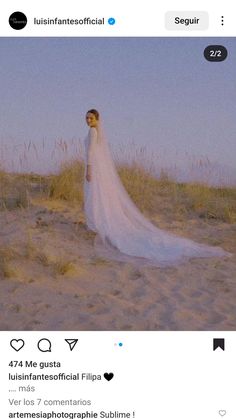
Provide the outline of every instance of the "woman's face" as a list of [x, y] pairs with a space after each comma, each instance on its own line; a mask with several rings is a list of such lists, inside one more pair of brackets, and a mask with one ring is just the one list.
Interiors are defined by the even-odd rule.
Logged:
[[88, 112], [86, 115], [86, 121], [88, 126], [91, 127], [96, 127], [98, 123], [98, 120], [97, 120], [95, 115], [92, 113]]

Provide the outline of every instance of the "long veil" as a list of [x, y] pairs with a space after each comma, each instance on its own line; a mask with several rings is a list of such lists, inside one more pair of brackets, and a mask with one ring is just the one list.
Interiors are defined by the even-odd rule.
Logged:
[[231, 254], [218, 247], [197, 243], [189, 239], [177, 236], [171, 233], [157, 227], [148, 220], [144, 216], [136, 206], [123, 185], [116, 169], [111, 152], [102, 123], [99, 121], [97, 128], [97, 143], [95, 151], [93, 164], [94, 166], [93, 183], [95, 198], [93, 204], [94, 217], [96, 221], [96, 230], [98, 234], [95, 239], [94, 248], [97, 255], [114, 260], [132, 262], [141, 266], [145, 265], [164, 266], [180, 263], [192, 257], [199, 257], [230, 256]]

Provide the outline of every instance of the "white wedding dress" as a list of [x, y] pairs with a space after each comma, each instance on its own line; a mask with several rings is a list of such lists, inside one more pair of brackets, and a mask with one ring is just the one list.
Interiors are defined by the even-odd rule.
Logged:
[[152, 265], [160, 267], [182, 263], [190, 258], [197, 257], [218, 257], [231, 256], [231, 254], [220, 248], [197, 243], [189, 239], [179, 237], [154, 226], [150, 221], [146, 219], [133, 202], [124, 187], [116, 170], [109, 147], [100, 125], [96, 128], [90, 128], [88, 135], [85, 140], [85, 165], [91, 164], [91, 179], [88, 183], [84, 175], [84, 207], [87, 226], [91, 230], [98, 233], [95, 242], [95, 251], [98, 256], [102, 256], [110, 259], [122, 261], [129, 261], [137, 263], [141, 266], [146, 265]]

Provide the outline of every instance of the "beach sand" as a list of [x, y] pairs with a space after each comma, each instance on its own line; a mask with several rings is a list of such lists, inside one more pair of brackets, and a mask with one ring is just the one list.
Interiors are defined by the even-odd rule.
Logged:
[[128, 262], [110, 261], [97, 256], [94, 249], [95, 234], [87, 231], [83, 212], [74, 204], [63, 201], [35, 197], [29, 207], [24, 209], [5, 210], [0, 212], [0, 330], [164, 330], [236, 330], [236, 224], [229, 224], [219, 221], [206, 221], [200, 218], [175, 221], [160, 216], [152, 217], [151, 221], [167, 231], [207, 244], [219, 246], [235, 255], [229, 258], [196, 258], [178, 266], [161, 268], [148, 266], [138, 267]]

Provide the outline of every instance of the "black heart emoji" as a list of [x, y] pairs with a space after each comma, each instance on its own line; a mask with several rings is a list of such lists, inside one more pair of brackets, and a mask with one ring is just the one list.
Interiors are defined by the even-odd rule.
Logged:
[[112, 380], [112, 379], [114, 376], [114, 374], [110, 372], [111, 373], [106, 373], [108, 372], [104, 373], [104, 378], [108, 381]]

